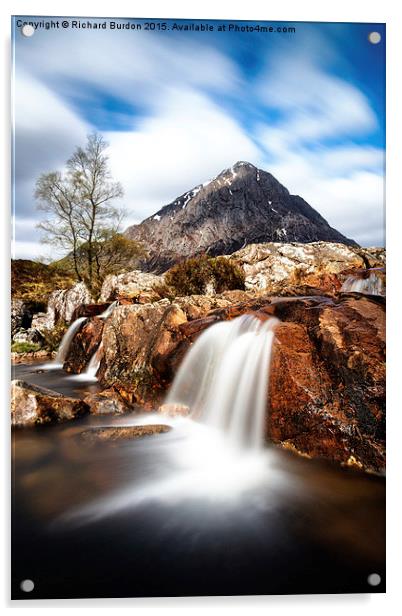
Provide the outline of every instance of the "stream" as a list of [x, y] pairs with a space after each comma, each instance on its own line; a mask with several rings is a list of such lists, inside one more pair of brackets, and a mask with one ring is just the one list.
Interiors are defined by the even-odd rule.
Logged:
[[[385, 479], [320, 460], [310, 460], [272, 446], [255, 455], [236, 452], [212, 428], [184, 418], [169, 418], [151, 413], [134, 413], [118, 417], [88, 417], [61, 425], [13, 430], [12, 448], [13, 460], [12, 593], [13, 599], [111, 597], [370, 592], [385, 592]], [[14, 376], [79, 398], [99, 386], [68, 378], [62, 370], [40, 371], [40, 364], [14, 366]], [[101, 426], [125, 426], [150, 423], [170, 424], [172, 431], [129, 441], [86, 443], [79, 437], [82, 431]], [[19, 586], [23, 579], [33, 579], [35, 586], [31, 593], [24, 593]], [[371, 573], [379, 573], [383, 581], [374, 588], [366, 580]]]

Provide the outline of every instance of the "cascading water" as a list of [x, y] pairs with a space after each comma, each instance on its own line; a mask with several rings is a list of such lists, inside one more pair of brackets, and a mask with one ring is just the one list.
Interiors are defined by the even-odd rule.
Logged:
[[184, 406], [189, 408], [192, 418], [225, 432], [232, 444], [258, 450], [263, 446], [265, 419], [271, 351], [274, 338], [274, 328], [278, 321], [275, 317], [264, 322], [251, 315], [243, 315], [231, 321], [217, 323], [206, 330], [197, 340], [184, 359], [165, 402], [166, 407]]
[[[103, 346], [102, 341], [99, 346], [95, 352], [92, 356], [89, 362], [85, 371], [80, 375], [76, 377], [80, 380], [97, 380], [96, 376], [99, 369], [102, 356]], [[118, 304], [116, 300], [102, 313], [98, 317], [98, 318], [106, 320], [112, 313]]]
[[[114, 493], [100, 502], [94, 502], [68, 515], [68, 519], [92, 520], [121, 509], [136, 506], [148, 500], [158, 499], [167, 503], [195, 498], [228, 504], [248, 493], [248, 502], [259, 502], [259, 490], [263, 484], [273, 492], [288, 488], [289, 480], [281, 471], [269, 472], [270, 464], [275, 464], [275, 451], [264, 448], [270, 361], [277, 319], [272, 317], [264, 322], [252, 315], [244, 315], [232, 320], [212, 325], [200, 336], [185, 356], [163, 406], [167, 411], [184, 406], [190, 408], [190, 417], [171, 416], [167, 421], [173, 428], [172, 436], [166, 435], [158, 443], [157, 450], [165, 456], [162, 467], [150, 465], [147, 475], [143, 474], [139, 483]], [[123, 426], [161, 423], [161, 414], [136, 415], [119, 420]]]
[[103, 347], [102, 341], [97, 350], [91, 358], [85, 371], [81, 376], [85, 379], [92, 380], [96, 380], [96, 375], [99, 369], [100, 365]]
[[369, 274], [364, 277], [361, 275], [352, 275], [347, 278], [343, 284], [341, 290], [343, 292], [357, 292], [365, 294], [378, 295], [382, 296], [385, 295], [385, 286], [383, 278], [379, 272], [373, 269]]
[[62, 368], [68, 353], [69, 348], [72, 341], [74, 337], [78, 330], [81, 326], [87, 319], [86, 317], [80, 317], [71, 324], [66, 332], [63, 337], [59, 347], [55, 358], [51, 364], [47, 364], [45, 368]]
[[[51, 363], [41, 366], [46, 369], [58, 369], [62, 368], [68, 353], [72, 341], [75, 335], [81, 326], [87, 319], [87, 317], [80, 317], [73, 322], [68, 329], [63, 337], [54, 360]], [[101, 344], [90, 360], [86, 370], [82, 375], [85, 380], [96, 380], [96, 374], [99, 368], [101, 355], [100, 353], [102, 346]], [[110, 316], [118, 304], [118, 302], [116, 301], [109, 305], [107, 309], [97, 317], [104, 320]]]
[[104, 319], [104, 320], [108, 318], [112, 313], [118, 304], [118, 301], [113, 301], [115, 302], [111, 303], [105, 311], [99, 315], [98, 314], [98, 318]]

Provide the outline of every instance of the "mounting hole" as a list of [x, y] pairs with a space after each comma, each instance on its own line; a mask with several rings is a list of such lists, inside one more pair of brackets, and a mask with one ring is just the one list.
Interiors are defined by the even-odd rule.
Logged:
[[20, 587], [23, 592], [32, 592], [32, 591], [34, 588], [34, 583], [33, 581], [29, 579], [26, 579], [21, 582]]
[[369, 575], [367, 579], [368, 584], [372, 586], [378, 586], [381, 582], [381, 577], [380, 575], [376, 573], [373, 573]]
[[370, 33], [368, 37], [369, 42], [373, 44], [378, 44], [381, 40], [381, 34], [378, 32], [374, 31]]
[[34, 35], [35, 30], [33, 26], [29, 24], [24, 24], [21, 29], [21, 31], [22, 35], [26, 37], [30, 37]]

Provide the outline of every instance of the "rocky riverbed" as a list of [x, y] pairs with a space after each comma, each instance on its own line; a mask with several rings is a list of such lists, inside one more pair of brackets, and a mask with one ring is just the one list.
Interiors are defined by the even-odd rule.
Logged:
[[[134, 406], [148, 410], [159, 408], [185, 354], [202, 332], [212, 324], [246, 314], [252, 314], [263, 320], [275, 315], [281, 323], [276, 327], [266, 415], [266, 439], [305, 456], [327, 458], [343, 465], [381, 473], [385, 466], [385, 297], [342, 291], [342, 286], [355, 272], [356, 280], [367, 277], [364, 272], [375, 272], [384, 288], [385, 251], [321, 242], [309, 244], [266, 244], [250, 245], [231, 256], [245, 271], [246, 290], [168, 299], [159, 297], [154, 288], [164, 278], [150, 274], [134, 272], [107, 278], [101, 293], [101, 302], [95, 305], [81, 285], [74, 289], [54, 293], [49, 302], [48, 320], [69, 317], [83, 321], [72, 340], [65, 356], [62, 377], [80, 375], [85, 383], [85, 371], [96, 353], [96, 390], [86, 392], [79, 404], [66, 400], [69, 412], [61, 412], [62, 403], [59, 396], [29, 387], [30, 382], [37, 386], [28, 375], [25, 383], [15, 383], [13, 391], [13, 420], [15, 425], [66, 420], [81, 414], [105, 415], [130, 413]], [[105, 319], [102, 315], [116, 296], [118, 301]], [[36, 358], [40, 350], [30, 354]], [[46, 375], [40, 386], [46, 385]]]
[[[230, 256], [245, 272], [245, 289], [216, 294], [209, 284], [207, 294], [163, 298], [163, 277], [135, 271], [108, 278], [97, 303], [81, 287], [58, 291], [50, 298], [48, 311], [36, 316], [22, 302], [14, 307], [14, 331], [18, 337], [43, 335], [76, 324], [60, 366], [55, 360], [56, 350], [43, 347], [14, 356], [12, 398], [14, 493], [13, 554], [13, 597], [21, 599], [20, 579], [33, 578], [37, 597], [238, 594], [384, 591], [385, 350], [385, 251], [318, 242], [313, 245], [271, 243], [249, 246]], [[265, 422], [265, 448], [256, 455], [231, 448], [219, 432], [188, 417], [191, 409], [179, 404], [169, 406], [163, 402], [184, 357], [209, 327], [243, 315], [252, 315], [261, 321], [278, 318], [272, 350]], [[380, 574], [381, 584], [373, 590], [366, 581], [372, 572]], [[360, 292], [341, 291], [356, 279]], [[381, 290], [381, 295], [367, 294], [367, 288]], [[382, 278], [379, 285], [372, 284], [372, 276]]]

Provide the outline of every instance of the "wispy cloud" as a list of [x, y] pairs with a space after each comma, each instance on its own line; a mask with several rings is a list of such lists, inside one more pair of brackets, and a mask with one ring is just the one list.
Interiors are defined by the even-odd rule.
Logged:
[[301, 195], [326, 218], [334, 227], [363, 244], [382, 244], [384, 240], [383, 183], [385, 154], [383, 150], [364, 142], [378, 127], [378, 120], [366, 95], [354, 84], [323, 69], [321, 55], [294, 51], [283, 55], [271, 57], [264, 74], [258, 85], [259, 93], [267, 107], [279, 111], [278, 119], [271, 125], [259, 125], [254, 135], [266, 155], [265, 164], [275, 176], [293, 192]]
[[130, 208], [135, 219], [141, 219], [152, 214], [164, 204], [168, 203], [191, 187], [216, 175], [218, 171], [233, 164], [234, 159], [257, 160], [260, 155], [259, 150], [239, 124], [204, 95], [194, 90], [182, 89], [173, 89], [166, 93], [154, 110], [154, 115], [143, 120], [133, 132], [105, 133], [111, 145], [111, 162], [114, 173], [126, 187], [126, 203], [135, 205]]
[[[381, 121], [367, 92], [346, 66], [340, 47], [316, 25], [306, 25], [308, 35], [274, 45], [269, 41], [257, 45], [249, 39], [232, 37], [218, 40], [212, 37], [177, 37], [152, 33], [91, 33], [79, 32], [37, 33], [31, 40], [17, 39], [16, 59], [16, 187], [17, 253], [29, 257], [30, 253], [43, 254], [34, 225], [38, 216], [32, 197], [35, 180], [40, 173], [61, 167], [76, 145], [84, 142], [86, 134], [100, 126], [110, 144], [110, 158], [114, 176], [123, 183], [125, 190], [124, 204], [129, 213], [129, 222], [138, 222], [186, 190], [211, 177], [237, 160], [246, 159], [269, 170], [293, 192], [301, 195], [342, 232], [362, 243], [379, 244], [383, 237], [383, 151], [372, 137], [381, 131]], [[259, 57], [259, 70], [249, 64], [249, 57]]]

